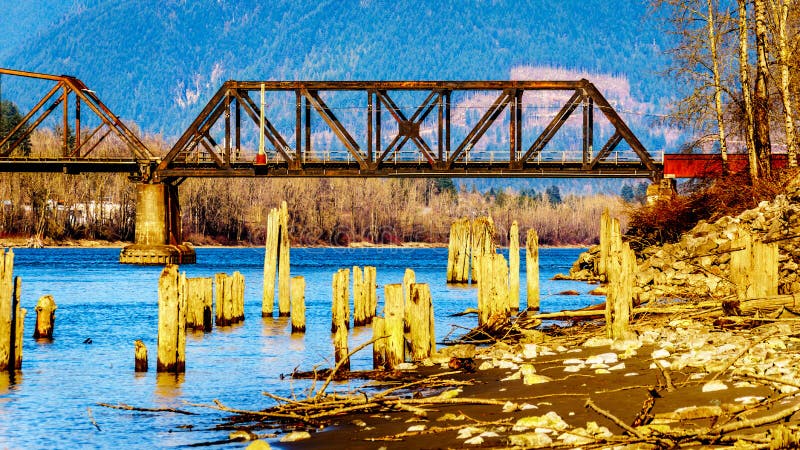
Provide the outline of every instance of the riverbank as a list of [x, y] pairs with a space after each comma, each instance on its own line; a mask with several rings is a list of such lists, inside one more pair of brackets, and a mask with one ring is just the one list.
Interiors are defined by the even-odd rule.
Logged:
[[[790, 448], [768, 446], [800, 437], [795, 430], [800, 422], [798, 393], [800, 327], [790, 320], [752, 321], [731, 328], [715, 314], [698, 316], [688, 309], [682, 313], [647, 317], [632, 323], [638, 338], [625, 342], [609, 342], [601, 322], [591, 323], [545, 335], [530, 332], [517, 342], [508, 341], [477, 349], [473, 356], [477, 371], [455, 370], [447, 355], [473, 351], [467, 346], [452, 348], [407, 372], [401, 380], [374, 382], [368, 388], [326, 394], [313, 402], [278, 400], [279, 406], [254, 415], [238, 414], [230, 421], [239, 436], [257, 436], [261, 427], [283, 421], [271, 419], [269, 415], [299, 415], [275, 437], [279, 447], [299, 449], [347, 448], [360, 449], [384, 448], [409, 449], [483, 447], [566, 448], [580, 447], [657, 448], [693, 445], [736, 446], [740, 448]], [[279, 441], [301, 438], [293, 443]]]

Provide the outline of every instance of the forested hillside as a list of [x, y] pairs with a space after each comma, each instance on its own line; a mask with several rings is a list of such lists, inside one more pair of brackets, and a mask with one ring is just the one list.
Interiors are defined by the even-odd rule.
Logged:
[[[505, 79], [529, 76], [525, 71], [512, 72], [519, 67], [551, 67], [614, 75], [630, 83], [631, 95], [639, 102], [662, 106], [671, 89], [658, 73], [664, 68], [663, 50], [668, 47], [662, 34], [649, 24], [646, 1], [609, 2], [602, 0], [554, 2], [540, 0], [431, 2], [418, 0], [386, 1], [382, 0], [295, 2], [217, 1], [213, 2], [169, 1], [95, 0], [14, 2], [3, 0], [0, 5], [20, 26], [1, 38], [0, 66], [27, 70], [74, 74], [85, 81], [124, 119], [136, 123], [145, 133], [162, 134], [170, 141], [183, 130], [224, 79]], [[21, 89], [6, 78], [3, 82], [4, 95], [24, 105], [36, 100], [20, 96]]]

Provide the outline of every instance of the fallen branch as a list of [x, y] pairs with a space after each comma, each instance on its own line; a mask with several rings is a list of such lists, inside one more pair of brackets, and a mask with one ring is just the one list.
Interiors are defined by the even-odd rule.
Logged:
[[177, 409], [171, 408], [149, 408], [137, 407], [121, 403], [114, 405], [106, 403], [98, 403], [95, 405], [99, 406], [114, 409], [134, 411], [145, 412], [170, 412], [179, 414], [190, 415], [196, 415], [196, 413], [184, 410]]

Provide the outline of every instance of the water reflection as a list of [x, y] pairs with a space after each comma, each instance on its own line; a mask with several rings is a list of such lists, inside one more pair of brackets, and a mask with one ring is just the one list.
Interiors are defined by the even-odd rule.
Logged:
[[175, 403], [175, 399], [179, 398], [182, 394], [182, 385], [185, 378], [185, 374], [163, 373], [157, 373], [156, 375], [155, 398], [154, 396], [155, 402], [163, 407], [171, 407]]
[[279, 317], [275, 318], [271, 317], [263, 317], [262, 320], [263, 323], [262, 336], [283, 336], [290, 333], [289, 322], [290, 324], [290, 318], [286, 317]]

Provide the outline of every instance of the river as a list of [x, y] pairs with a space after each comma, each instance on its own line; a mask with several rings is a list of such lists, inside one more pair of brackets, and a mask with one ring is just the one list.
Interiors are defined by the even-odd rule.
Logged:
[[[291, 274], [305, 276], [307, 334], [292, 336], [287, 319], [261, 319], [264, 249], [252, 248], [197, 248], [198, 264], [181, 267], [189, 277], [209, 277], [219, 272], [241, 271], [246, 280], [244, 324], [203, 333], [188, 333], [186, 349], [186, 373], [178, 376], [155, 373], [157, 322], [157, 282], [161, 268], [118, 264], [119, 249], [15, 249], [15, 274], [22, 277], [22, 307], [27, 308], [22, 371], [13, 379], [0, 374], [0, 448], [153, 448], [178, 447], [227, 438], [228, 432], [214, 429], [224, 415], [214, 410], [191, 407], [187, 404], [211, 403], [216, 399], [233, 408], [260, 409], [273, 405], [261, 392], [267, 391], [284, 396], [303, 395], [308, 383], [280, 378], [291, 371], [331, 366], [333, 350], [330, 338], [331, 277], [338, 268], [369, 265], [377, 266], [379, 313], [382, 307], [383, 284], [402, 282], [405, 268], [415, 269], [417, 282], [430, 283], [435, 313], [437, 338], [441, 340], [452, 332], [454, 336], [475, 325], [475, 316], [448, 317], [476, 305], [476, 289], [446, 285], [447, 248], [420, 249], [390, 248], [322, 248], [292, 249]], [[549, 280], [555, 273], [565, 273], [583, 249], [545, 248], [540, 249], [542, 312], [582, 307], [600, 300], [587, 294], [591, 286], [577, 282]], [[57, 304], [54, 340], [46, 344], [32, 339], [36, 300], [45, 293], [53, 295]], [[97, 403], [121, 403], [148, 408], [182, 408], [201, 413], [197, 416], [123, 411], [100, 407]], [[133, 370], [133, 341], [143, 339], [150, 354], [150, 372], [136, 375]], [[352, 370], [371, 369], [371, 351], [368, 347], [352, 360]], [[369, 329], [351, 329], [351, 348], [370, 339]], [[525, 251], [521, 253], [521, 305], [525, 305]], [[564, 290], [577, 290], [581, 295], [556, 295]], [[333, 389], [346, 391], [353, 385], [338, 384]], [[229, 444], [237, 449], [245, 444]]]

